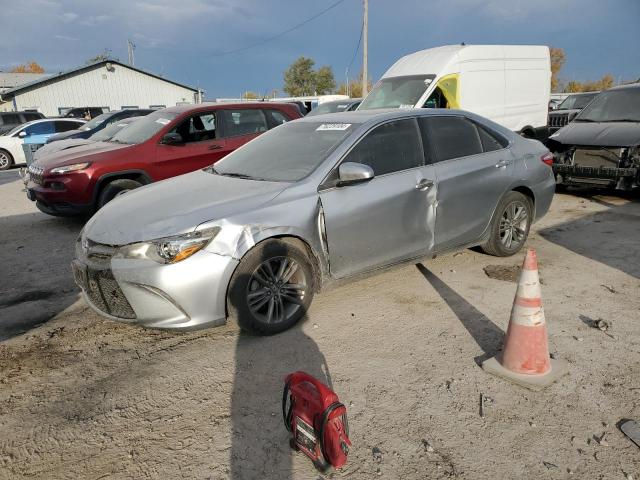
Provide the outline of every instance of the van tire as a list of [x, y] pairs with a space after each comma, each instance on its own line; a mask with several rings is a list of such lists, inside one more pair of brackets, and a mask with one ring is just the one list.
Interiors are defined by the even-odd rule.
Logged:
[[14, 163], [14, 160], [11, 154], [7, 151], [3, 149], [0, 149], [0, 170], [9, 170]]
[[[489, 230], [489, 236], [486, 242], [481, 245], [481, 249], [487, 254], [495, 256], [504, 257], [513, 255], [520, 251], [526, 242], [533, 218], [533, 206], [530, 198], [517, 191], [510, 191], [499, 202], [494, 214]], [[509, 223], [510, 209], [516, 207], [517, 212], [519, 208], [523, 208], [526, 214], [526, 224], [523, 229], [523, 237], [521, 241], [516, 244], [508, 245], [503, 242], [502, 235], [501, 226], [505, 221]]]
[[144, 185], [134, 180], [126, 179], [117, 179], [106, 184], [101, 191], [98, 198], [96, 211], [98, 210], [119, 195], [126, 192], [143, 186]]

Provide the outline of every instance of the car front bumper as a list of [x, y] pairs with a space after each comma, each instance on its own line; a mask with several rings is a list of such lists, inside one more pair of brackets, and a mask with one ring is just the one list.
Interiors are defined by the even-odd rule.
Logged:
[[153, 328], [180, 330], [191, 330], [220, 325], [226, 323], [226, 300], [227, 288], [238, 262], [233, 258], [205, 251], [200, 251], [187, 259], [174, 264], [162, 265], [150, 260], [112, 258], [106, 261], [95, 262], [86, 258], [77, 258], [73, 263], [74, 275], [88, 304], [100, 314], [110, 319]]

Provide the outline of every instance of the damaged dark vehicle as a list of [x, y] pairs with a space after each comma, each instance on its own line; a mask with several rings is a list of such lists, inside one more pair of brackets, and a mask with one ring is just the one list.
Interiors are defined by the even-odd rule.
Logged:
[[547, 144], [554, 156], [553, 169], [558, 186], [586, 186], [630, 190], [640, 186], [640, 82], [613, 88], [601, 93], [577, 115], [573, 122], [551, 135]]

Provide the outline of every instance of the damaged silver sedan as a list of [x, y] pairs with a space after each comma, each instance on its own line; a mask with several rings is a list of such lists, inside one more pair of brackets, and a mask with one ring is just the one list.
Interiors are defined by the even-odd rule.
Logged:
[[304, 316], [316, 292], [330, 281], [478, 244], [489, 254], [505, 256], [518, 252], [525, 243], [531, 223], [548, 212], [555, 186], [550, 153], [538, 142], [525, 139], [479, 116], [455, 110], [395, 110], [387, 111], [361, 111], [317, 116], [286, 123], [258, 137], [211, 167], [132, 191], [115, 199], [91, 218], [78, 239], [73, 271], [88, 304], [109, 318], [155, 328], [190, 329], [222, 324], [233, 317], [244, 330], [259, 334], [273, 334], [291, 327]]

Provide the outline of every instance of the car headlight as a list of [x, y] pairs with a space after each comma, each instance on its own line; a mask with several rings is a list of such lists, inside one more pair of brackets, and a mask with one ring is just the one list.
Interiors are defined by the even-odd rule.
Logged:
[[91, 164], [88, 162], [84, 162], [86, 163], [81, 163], [69, 165], [53, 168], [50, 173], [61, 174], [80, 170], [87, 168]]
[[162, 238], [145, 242], [141, 242], [120, 247], [113, 258], [143, 259], [149, 259], [161, 264], [170, 264], [179, 262], [191, 256], [208, 245], [220, 231], [220, 226], [208, 229], [175, 236]]

